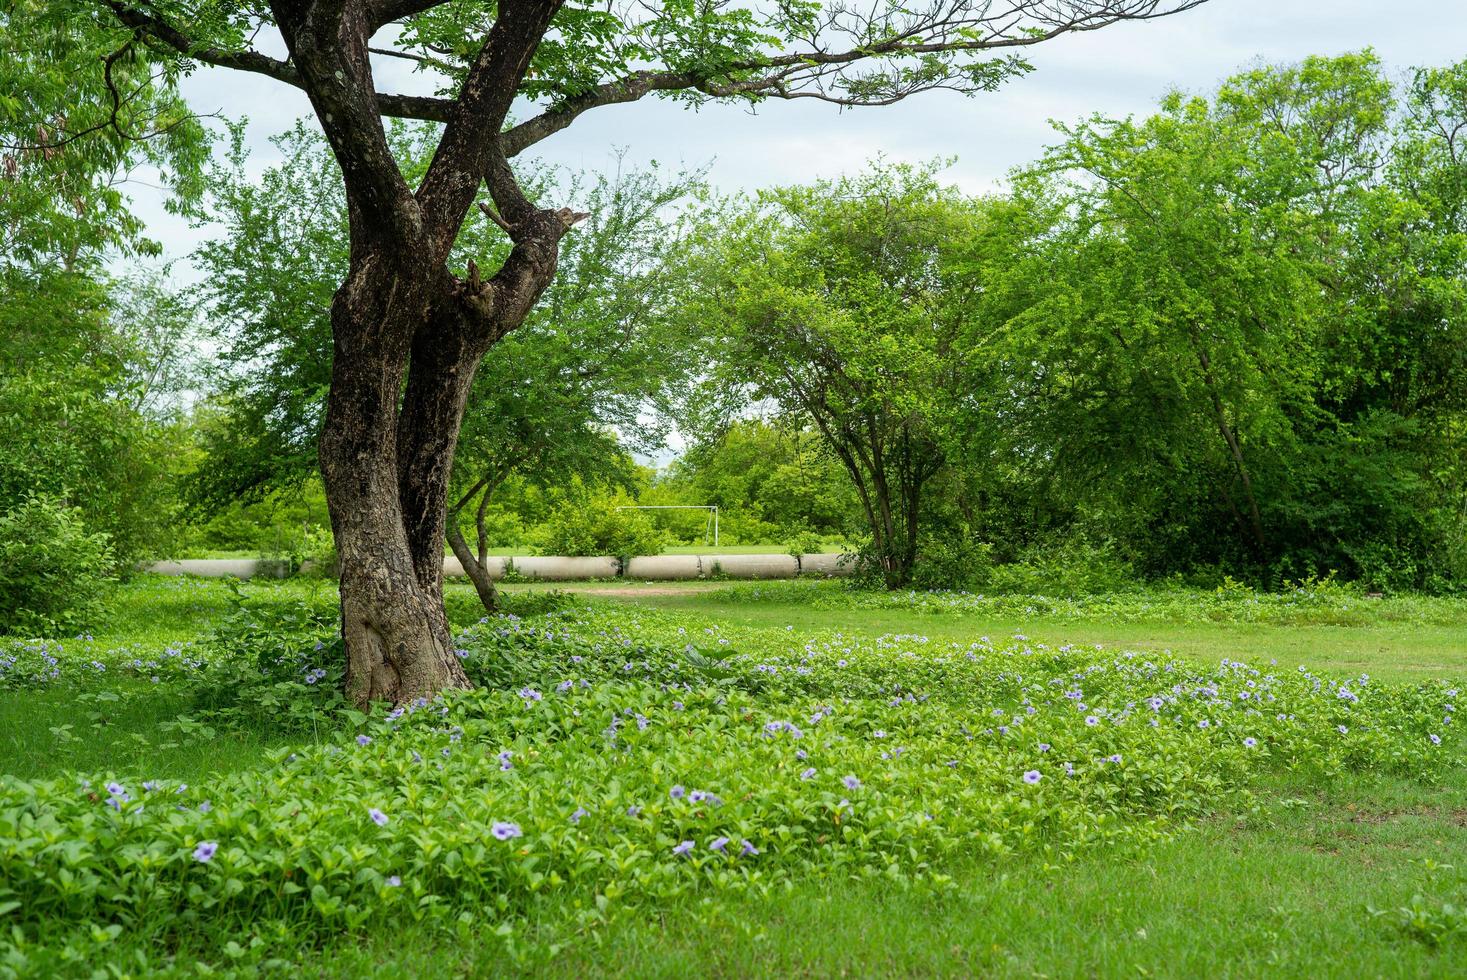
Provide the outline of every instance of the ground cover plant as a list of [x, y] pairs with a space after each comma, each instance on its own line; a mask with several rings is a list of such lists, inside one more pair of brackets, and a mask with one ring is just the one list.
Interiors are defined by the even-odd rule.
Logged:
[[[411, 923], [406, 948], [455, 968], [572, 969], [605, 946], [663, 973], [717, 954], [706, 939], [683, 939], [659, 957], [663, 934], [727, 937], [737, 922], [767, 933], [780, 918], [823, 918], [821, 895], [850, 895], [861, 917], [880, 906], [983, 905], [999, 872], [1037, 904], [1072, 867], [1095, 879], [1159, 852], [1196, 862], [1187, 845], [1245, 818], [1300, 834], [1322, 798], [1377, 786], [1406, 801], [1445, 792], [1461, 815], [1461, 745], [1453, 719], [1460, 688], [1448, 679], [1406, 684], [1225, 659], [1220, 662], [1009, 638], [949, 640], [911, 632], [881, 636], [810, 628], [721, 625], [705, 616], [517, 590], [506, 593], [515, 614], [476, 622], [466, 588], [455, 617], [459, 658], [480, 689], [369, 716], [345, 708], [331, 674], [330, 588], [294, 583], [237, 587], [182, 581], [123, 586], [141, 604], [167, 596], [213, 629], [147, 653], [148, 640], [111, 646], [108, 637], [7, 646], [3, 699], [7, 712], [37, 696], [108, 710], [104, 696], [165, 701], [172, 742], [245, 735], [225, 764], [133, 751], [109, 725], [77, 726], [64, 737], [111, 742], [111, 759], [79, 774], [39, 760], [0, 787], [0, 898], [6, 929], [1, 969], [21, 974], [88, 973], [101, 962], [138, 970], [266, 967], [305, 957], [346, 974], [407, 962], [402, 951], [345, 949], [341, 936], [371, 936], [383, 920]], [[1428, 844], [1436, 863], [1409, 865], [1347, 913], [1374, 949], [1442, 966], [1459, 946], [1462, 877]], [[954, 969], [966, 962], [1012, 970], [1007, 959], [911, 958], [900, 952], [891, 969]], [[829, 962], [835, 950], [779, 947], [745, 962]], [[245, 710], [264, 690], [277, 699], [269, 711]], [[1414, 803], [1425, 821], [1439, 804]]]

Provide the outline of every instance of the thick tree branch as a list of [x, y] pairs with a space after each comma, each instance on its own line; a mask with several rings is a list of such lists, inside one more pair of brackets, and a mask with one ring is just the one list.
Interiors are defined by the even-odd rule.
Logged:
[[371, 0], [370, 19], [375, 29], [386, 25], [427, 11], [443, 4], [447, 0]]
[[271, 8], [305, 89], [342, 172], [349, 203], [354, 247], [388, 236], [403, 249], [402, 258], [421, 258], [422, 214], [388, 144], [373, 80], [368, 43], [373, 29], [359, 6], [343, 0], [275, 0]]
[[201, 45], [182, 31], [156, 15], [118, 0], [102, 0], [103, 5], [112, 11], [120, 23], [157, 41], [179, 53], [210, 65], [261, 74], [300, 88], [303, 84], [298, 72], [288, 62], [279, 60], [249, 49], [236, 51]]
[[[495, 143], [534, 54], [562, 0], [499, 0], [498, 15], [459, 90], [450, 119], [416, 196], [424, 213], [435, 219], [427, 235], [435, 262], [446, 257], [497, 151]], [[502, 212], [512, 226], [522, 220], [500, 203]], [[517, 210], [523, 198], [516, 185], [510, 207]], [[515, 182], [506, 166], [499, 179]]]

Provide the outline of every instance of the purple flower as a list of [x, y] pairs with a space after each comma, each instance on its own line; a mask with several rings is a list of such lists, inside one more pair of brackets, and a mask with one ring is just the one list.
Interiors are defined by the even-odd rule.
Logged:
[[1348, 734], [1348, 727], [1342, 724], [1337, 726], [1338, 731], [1342, 734]]
[[627, 816], [634, 818], [640, 815], [641, 810], [640, 806], [632, 805], [627, 808]]
[[800, 775], [800, 778], [807, 781], [813, 778], [817, 774], [817, 770], [813, 766], [802, 771]]
[[674, 800], [682, 799], [687, 794], [683, 786], [679, 784], [672, 787], [669, 792], [669, 796]]
[[1117, 753], [1112, 755], [1108, 757], [1108, 761], [1112, 763], [1118, 764], [1122, 762], [1122, 758], [1121, 754]]
[[748, 839], [743, 839], [741, 846], [741, 853], [745, 856], [757, 856], [760, 852]]
[[1441, 739], [1439, 735], [1435, 734], [1429, 734], [1428, 737], [1432, 744], [1437, 745], [1441, 745]]
[[389, 821], [388, 817], [382, 810], [375, 808], [370, 808], [368, 814], [371, 820], [379, 826], [385, 826]]
[[1248, 748], [1253, 748], [1257, 746], [1257, 739], [1251, 736], [1243, 738], [1243, 745]]
[[1198, 728], [1203, 729], [1209, 728], [1211, 724], [1208, 719], [1203, 719], [1198, 721], [1197, 726]]
[[578, 824], [581, 819], [589, 813], [583, 807], [578, 807], [569, 818], [572, 824]]
[[372, 738], [364, 734], [356, 736], [356, 741], [359, 746], [366, 746], [372, 742]]
[[1090, 715], [1085, 718], [1085, 722], [1087, 726], [1093, 726], [1098, 725], [1099, 721], [1098, 716]]
[[1036, 784], [1043, 778], [1039, 770], [1028, 770], [1023, 775], [1023, 780], [1030, 785]]
[[400, 876], [394, 875], [389, 877], [385, 880], [385, 884], [389, 887], [401, 887], [401, 881]]
[[1038, 750], [1042, 753], [1050, 751], [1052, 746], [1050, 744], [1042, 742], [1038, 744]]
[[878, 729], [878, 730], [873, 731], [872, 736], [879, 739], [881, 738], [885, 738], [887, 733], [883, 730]]
[[206, 800], [199, 805], [198, 810], [204, 813], [210, 812], [212, 809], [212, 805], [210, 801]]
[[523, 836], [521, 829], [517, 824], [510, 822], [505, 822], [495, 821], [491, 828], [491, 834], [497, 839], [503, 841]]
[[709, 848], [714, 851], [723, 852], [729, 842], [729, 838], [725, 837], [718, 837], [710, 843]]
[[694, 803], [701, 803], [708, 799], [709, 794], [704, 791], [698, 790], [693, 790], [688, 796], [689, 800]]
[[193, 856], [195, 860], [201, 863], [207, 863], [211, 861], [217, 851], [218, 847], [217, 842], [209, 841], [204, 841], [199, 843], [193, 852]]
[[685, 840], [674, 847], [672, 853], [675, 855], [682, 855], [691, 851], [695, 846], [693, 840]]
[[842, 778], [843, 785], [849, 790], [854, 790], [858, 788], [862, 785], [859, 779], [853, 775], [848, 775]]
[[128, 795], [124, 787], [120, 784], [116, 782], [109, 782], [106, 786], [107, 791], [111, 796], [126, 798]]

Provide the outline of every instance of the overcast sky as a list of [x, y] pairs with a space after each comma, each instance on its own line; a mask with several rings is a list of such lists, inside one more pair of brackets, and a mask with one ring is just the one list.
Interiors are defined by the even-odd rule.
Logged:
[[[695, 111], [657, 99], [594, 110], [531, 151], [550, 163], [583, 170], [606, 167], [615, 148], [624, 147], [630, 161], [711, 166], [710, 181], [725, 191], [805, 181], [855, 171], [874, 155], [909, 161], [956, 156], [950, 177], [973, 192], [995, 187], [1011, 168], [1035, 157], [1054, 138], [1048, 120], [1074, 120], [1094, 112], [1115, 116], [1146, 113], [1170, 87], [1204, 93], [1230, 72], [1258, 58], [1275, 62], [1373, 47], [1396, 75], [1415, 65], [1447, 64], [1467, 57], [1467, 0], [1212, 0], [1199, 9], [1155, 22], [1127, 24], [1063, 38], [1029, 50], [1036, 71], [996, 92], [971, 98], [944, 92], [918, 96], [888, 108], [845, 110], [811, 100], [765, 103], [756, 108], [716, 105]], [[209, 68], [187, 79], [184, 89], [195, 110], [249, 118], [253, 166], [261, 169], [279, 158], [267, 139], [310, 111], [300, 92], [260, 76]], [[138, 186], [133, 197], [169, 258], [183, 258], [207, 234], [166, 214], [156, 193]], [[383, 67], [380, 87], [409, 90], [423, 87], [394, 61]], [[192, 278], [184, 261], [178, 278]]]

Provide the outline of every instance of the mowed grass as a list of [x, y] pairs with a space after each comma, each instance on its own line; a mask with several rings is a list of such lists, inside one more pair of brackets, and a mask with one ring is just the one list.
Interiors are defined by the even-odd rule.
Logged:
[[[571, 927], [574, 910], [551, 905], [506, 938], [482, 927], [453, 937], [440, 928], [405, 925], [400, 933], [346, 934], [322, 947], [293, 949], [287, 957], [305, 976], [718, 976], [1370, 977], [1467, 976], [1467, 933], [1430, 929], [1467, 904], [1467, 776], [1460, 764], [1435, 786], [1371, 776], [1329, 785], [1272, 782], [1243, 804], [1142, 850], [1094, 850], [1054, 867], [1031, 855], [945, 869], [954, 879], [948, 887], [905, 886], [880, 880], [790, 887], [766, 899], [696, 893], [596, 928]], [[706, 583], [610, 586], [584, 586], [593, 602], [632, 602], [690, 614], [708, 622], [786, 634], [790, 643], [834, 630], [865, 634], [916, 633], [943, 640], [1021, 634], [1045, 643], [1096, 643], [1135, 650], [1164, 649], [1210, 664], [1223, 657], [1403, 681], [1467, 677], [1467, 624], [1381, 622], [1356, 626], [1146, 623], [1077, 619], [991, 618], [731, 601]], [[76, 691], [0, 692], [0, 772], [35, 778], [73, 770], [203, 782], [213, 775], [255, 767], [281, 740], [264, 731], [191, 732], [176, 723], [189, 705], [167, 687], [132, 681], [113, 685], [119, 701], [79, 697]], [[230, 611], [231, 589], [223, 583], [144, 577], [121, 589], [106, 629], [92, 636], [97, 646], [151, 648], [195, 640]], [[171, 962], [148, 953], [148, 967], [127, 967], [122, 943], [118, 968], [140, 974], [163, 964], [191, 976], [193, 957], [219, 964], [217, 948], [190, 949], [186, 941]], [[449, 584], [449, 609], [455, 624], [466, 625], [482, 614], [466, 584]], [[329, 582], [244, 584], [252, 594], [331, 587]], [[1414, 899], [1423, 928], [1404, 927]], [[537, 591], [547, 585], [511, 585], [508, 591]]]
[[742, 602], [729, 599], [719, 584], [704, 582], [512, 584], [505, 590], [533, 592], [555, 588], [589, 593], [602, 600], [634, 602], [741, 626], [810, 631], [835, 629], [868, 635], [915, 633], [943, 640], [965, 640], [984, 635], [997, 639], [1019, 634], [1051, 646], [1072, 643], [1141, 651], [1168, 651], [1209, 665], [1224, 657], [1294, 667], [1302, 665], [1339, 674], [1367, 673], [1380, 679], [1414, 681], [1443, 677], [1467, 677], [1467, 618], [1449, 623], [1379, 621], [1360, 625], [1274, 625], [1224, 622], [1162, 623], [1107, 617], [1059, 619], [1040, 616], [981, 616], [870, 609], [815, 609], [799, 602]]

